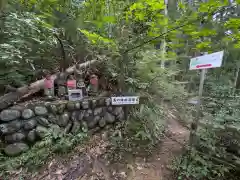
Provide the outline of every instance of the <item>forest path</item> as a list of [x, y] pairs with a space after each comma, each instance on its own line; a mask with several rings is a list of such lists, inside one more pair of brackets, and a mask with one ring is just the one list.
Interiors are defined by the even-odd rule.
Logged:
[[126, 179], [131, 180], [172, 180], [174, 179], [173, 174], [169, 167], [170, 166], [171, 166], [173, 160], [180, 155], [183, 151], [183, 145], [187, 143], [188, 142], [189, 134], [189, 130], [181, 125], [177, 120], [177, 118], [170, 110], [169, 113], [169, 119], [168, 119], [166, 131], [164, 139], [162, 142], [160, 150], [155, 152], [152, 156], [147, 162], [142, 159], [138, 159], [136, 160], [134, 169], [135, 173], [132, 177], [129, 177]]
[[[161, 144], [151, 152], [151, 155], [143, 155], [136, 157], [130, 153], [128, 159], [125, 155], [122, 160], [118, 160], [114, 163], [111, 163], [107, 155], [109, 155], [108, 150], [110, 143], [107, 139], [105, 132], [93, 136], [86, 146], [82, 147], [77, 147], [69, 154], [65, 157], [61, 156], [52, 158], [41, 170], [33, 174], [34, 173], [21, 172], [25, 175], [21, 177], [25, 180], [174, 180], [173, 173], [169, 167], [174, 159], [183, 153], [183, 145], [188, 142], [189, 134], [189, 130], [181, 125], [172, 111], [169, 110], [166, 130]], [[11, 178], [15, 180], [19, 175]]]

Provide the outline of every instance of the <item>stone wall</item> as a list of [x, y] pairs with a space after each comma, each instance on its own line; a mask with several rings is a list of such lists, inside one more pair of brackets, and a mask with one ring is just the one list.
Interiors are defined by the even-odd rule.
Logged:
[[14, 156], [19, 154], [29, 149], [29, 147], [49, 133], [49, 130], [53, 128], [60, 130], [65, 133], [70, 133], [74, 134], [80, 132], [83, 126], [89, 129], [97, 127], [103, 127], [107, 124], [116, 122], [124, 119], [124, 112], [122, 107], [111, 106], [111, 98], [94, 98], [90, 99], [84, 99], [84, 100], [75, 102], [69, 101], [40, 102], [38, 101], [20, 105], [14, 106], [8, 109], [1, 111], [0, 116], [0, 127], [1, 139], [4, 145], [4, 152], [10, 156]]

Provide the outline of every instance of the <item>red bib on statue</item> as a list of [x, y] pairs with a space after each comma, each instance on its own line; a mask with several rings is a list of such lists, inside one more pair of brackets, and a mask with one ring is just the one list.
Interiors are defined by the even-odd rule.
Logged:
[[44, 87], [49, 89], [53, 88], [53, 81], [51, 79], [47, 80], [49, 79], [45, 79], [44, 82]]
[[67, 83], [67, 87], [74, 88], [76, 88], [76, 80], [68, 80]]
[[90, 78], [90, 83], [93, 85], [97, 85], [98, 81], [98, 79], [96, 78], [92, 78], [91, 80]]

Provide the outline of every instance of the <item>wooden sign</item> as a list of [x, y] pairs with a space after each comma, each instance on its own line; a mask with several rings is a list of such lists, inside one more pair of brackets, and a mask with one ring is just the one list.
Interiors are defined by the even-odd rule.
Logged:
[[139, 96], [123, 96], [121, 97], [111, 97], [111, 101], [112, 105], [134, 105], [139, 104]]

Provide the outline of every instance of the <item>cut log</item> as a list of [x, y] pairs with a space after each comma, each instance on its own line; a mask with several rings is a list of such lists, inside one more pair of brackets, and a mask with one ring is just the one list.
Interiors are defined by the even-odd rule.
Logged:
[[[44, 79], [42, 79], [33, 83], [28, 86], [21, 87], [16, 90], [16, 92], [12, 92], [8, 93], [1, 97], [0, 98], [0, 110], [4, 109], [8, 107], [19, 100], [23, 98], [25, 98], [39, 91], [44, 88]], [[75, 65], [66, 69], [65, 73], [69, 74], [73, 73], [75, 68], [80, 69], [82, 69], [94, 64], [99, 61], [95, 60], [92, 60], [81, 64]], [[54, 80], [57, 78], [57, 74], [55, 74], [50, 77]]]

